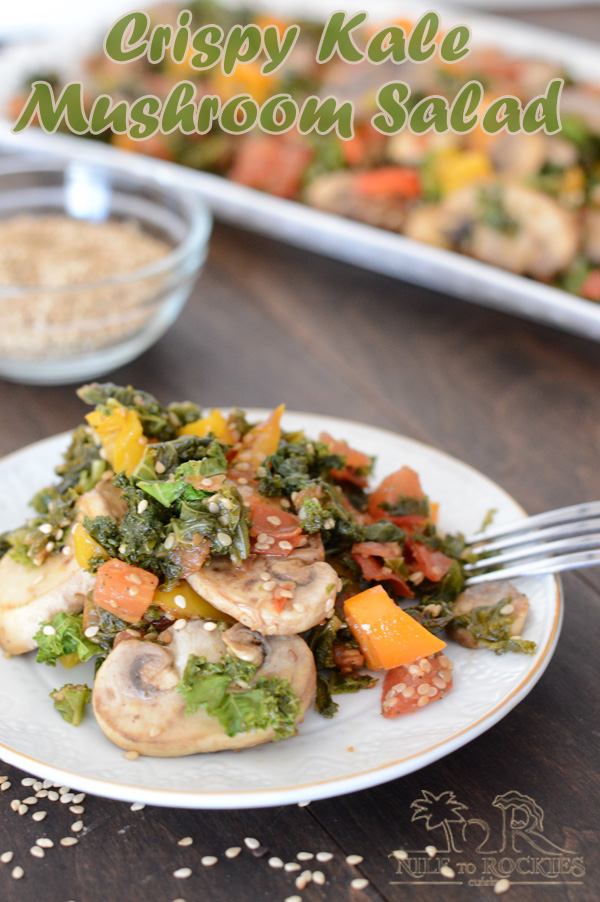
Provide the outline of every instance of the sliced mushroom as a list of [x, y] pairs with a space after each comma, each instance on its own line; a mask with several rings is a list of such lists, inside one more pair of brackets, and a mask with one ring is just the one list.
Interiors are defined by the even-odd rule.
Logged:
[[[205, 621], [189, 621], [184, 629], [173, 632], [173, 638], [168, 646], [132, 639], [120, 642], [109, 655], [98, 671], [93, 692], [93, 706], [97, 721], [107, 737], [121, 748], [156, 757], [174, 757], [204, 752], [243, 748], [271, 741], [275, 738], [273, 729], [243, 732], [229, 737], [217, 717], [209, 716], [202, 707], [194, 714], [186, 715], [184, 697], [174, 689], [182, 676], [190, 654], [201, 656], [214, 663], [231, 650], [218, 630], [207, 631], [204, 627]], [[305, 642], [298, 637], [263, 639], [255, 637], [265, 648], [264, 660], [255, 678], [274, 676], [289, 681], [301, 704], [300, 723], [313, 700], [316, 686], [316, 674], [313, 656]]]
[[[452, 611], [455, 616], [467, 614], [480, 607], [497, 605], [501, 601], [506, 599], [506, 606], [501, 610], [510, 621], [510, 636], [520, 636], [529, 610], [529, 602], [526, 596], [521, 593], [507, 580], [476, 585], [468, 588], [458, 595], [453, 605]], [[450, 637], [465, 647], [474, 648], [482, 647], [466, 628], [459, 627], [448, 631]]]
[[259, 634], [254, 632], [240, 623], [237, 623], [222, 634], [223, 641], [232, 655], [250, 663], [256, 666], [261, 666], [265, 657], [265, 647], [264, 640]]
[[251, 629], [266, 635], [293, 635], [313, 627], [333, 612], [336, 597], [341, 585], [335, 570], [328, 564], [314, 558], [320, 553], [317, 545], [308, 543], [303, 547], [293, 551], [285, 558], [270, 556], [251, 556], [238, 568], [229, 559], [215, 558], [187, 578], [192, 588], [219, 610], [228, 614]]
[[407, 203], [405, 199], [394, 195], [370, 196], [360, 192], [356, 187], [357, 178], [355, 173], [348, 171], [338, 171], [317, 176], [306, 188], [306, 199], [308, 204], [316, 208], [375, 226], [398, 232], [402, 231], [406, 219]]

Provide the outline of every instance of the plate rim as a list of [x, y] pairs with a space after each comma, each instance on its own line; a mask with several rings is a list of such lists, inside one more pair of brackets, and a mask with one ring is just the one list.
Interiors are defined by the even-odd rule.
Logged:
[[[508, 696], [477, 720], [446, 739], [437, 742], [424, 750], [373, 767], [363, 768], [351, 774], [284, 787], [263, 788], [258, 790], [213, 791], [182, 789], [164, 789], [144, 787], [88, 776], [46, 763], [9, 747], [0, 738], [0, 758], [9, 764], [30, 770], [40, 776], [67, 784], [86, 792], [122, 801], [140, 802], [160, 806], [193, 809], [238, 809], [275, 806], [328, 798], [350, 793], [385, 783], [407, 775], [440, 759], [462, 747], [496, 724], [514, 708], [533, 688], [545, 671], [555, 651], [563, 622], [564, 603], [561, 579], [554, 574], [553, 625], [544, 648], [539, 649], [535, 664]], [[427, 443], [392, 430], [345, 418], [294, 410], [285, 410], [288, 416], [321, 420], [342, 430], [346, 427], [361, 427], [389, 439], [402, 439], [419, 448], [435, 454], [487, 481], [526, 517], [526, 511], [507, 491], [484, 473], [454, 455]], [[72, 429], [30, 443], [0, 458], [0, 466], [37, 447], [71, 437]], [[266, 408], [244, 408], [249, 417], [261, 417], [272, 412]], [[373, 780], [371, 776], [384, 772], [382, 780]], [[416, 759], [419, 763], [413, 769], [409, 764]]]

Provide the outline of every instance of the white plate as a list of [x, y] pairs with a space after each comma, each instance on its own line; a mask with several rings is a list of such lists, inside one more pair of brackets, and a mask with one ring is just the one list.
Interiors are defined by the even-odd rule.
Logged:
[[[89, 711], [78, 729], [62, 721], [48, 697], [48, 692], [73, 678], [73, 672], [37, 664], [33, 654], [0, 661], [0, 758], [35, 774], [80, 790], [119, 799], [188, 808], [240, 808], [278, 805], [333, 796], [376, 785], [418, 769], [454, 751], [495, 724], [526, 696], [545, 670], [556, 645], [562, 618], [560, 585], [553, 576], [517, 581], [532, 603], [524, 635], [538, 644], [538, 654], [497, 656], [486, 650], [470, 651], [450, 642], [448, 652], [455, 665], [455, 687], [445, 699], [410, 716], [387, 721], [380, 715], [380, 686], [353, 696], [337, 696], [341, 708], [333, 720], [325, 720], [311, 710], [295, 738], [239, 752], [225, 752], [181, 758], [124, 760], [122, 751], [104, 737]], [[304, 430], [315, 438], [323, 429], [377, 458], [375, 480], [406, 464], [416, 469], [429, 496], [440, 503], [440, 525], [446, 530], [476, 531], [490, 507], [497, 510], [495, 523], [521, 518], [524, 512], [510, 496], [479, 472], [433, 448], [383, 430], [338, 419], [306, 414], [286, 413], [283, 428]], [[52, 469], [69, 440], [64, 433], [25, 448], [0, 461], [0, 532], [25, 520], [30, 494], [52, 479]], [[251, 411], [253, 417], [265, 412]]]

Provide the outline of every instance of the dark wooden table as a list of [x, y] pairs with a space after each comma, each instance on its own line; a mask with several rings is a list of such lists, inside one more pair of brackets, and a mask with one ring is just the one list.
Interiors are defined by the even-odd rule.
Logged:
[[[544, 677], [522, 704], [491, 730], [447, 758], [405, 778], [349, 796], [298, 806], [242, 811], [190, 811], [149, 807], [133, 812], [128, 804], [88, 796], [83, 803], [85, 831], [77, 847], [49, 849], [42, 861], [28, 853], [38, 835], [66, 836], [75, 817], [66, 805], [48, 804], [49, 816], [42, 825], [11, 811], [10, 801], [32, 794], [20, 784], [25, 775], [8, 765], [0, 767], [13, 785], [0, 795], [0, 853], [13, 850], [13, 862], [0, 865], [0, 901], [14, 902], [171, 902], [175, 900], [283, 900], [298, 893], [304, 900], [375, 900], [419, 902], [492, 899], [497, 878], [508, 874], [513, 882], [506, 899], [596, 902], [600, 897], [598, 641], [600, 622], [600, 571], [565, 578], [565, 622], [558, 649]], [[337, 415], [385, 427], [437, 446], [487, 473], [532, 512], [600, 496], [600, 345], [345, 266], [225, 227], [215, 229], [209, 263], [181, 319], [157, 346], [113, 377], [116, 382], [138, 384], [165, 399], [191, 397], [207, 405], [270, 406], [284, 400], [290, 408]], [[36, 388], [0, 382], [0, 453], [75, 426], [83, 411], [71, 388]], [[323, 871], [328, 882], [296, 891], [293, 874], [267, 866], [270, 854], [291, 861], [299, 851], [332, 851], [332, 861], [305, 865]], [[536, 15], [536, 20], [599, 36], [600, 12], [586, 10]], [[450, 851], [434, 860], [414, 851], [409, 874], [389, 854], [395, 849], [423, 850], [428, 843]], [[256, 856], [246, 848], [235, 861], [224, 858], [224, 849], [243, 844], [244, 837], [256, 837], [269, 853]], [[425, 795], [434, 807], [431, 819], [413, 821], [411, 803]], [[504, 814], [494, 800], [511, 791], [529, 799]], [[441, 859], [449, 859], [457, 874], [453, 882], [435, 873]], [[488, 828], [498, 854], [485, 856], [477, 850]], [[536, 834], [528, 833], [534, 802], [544, 814]], [[186, 865], [194, 870], [189, 880], [176, 880], [172, 871]], [[358, 875], [371, 881], [363, 893], [349, 886]], [[217, 855], [217, 866], [202, 867], [202, 855]], [[344, 861], [349, 853], [365, 859], [355, 868]], [[21, 881], [10, 878], [17, 863], [26, 871]], [[186, 835], [195, 840], [187, 849], [176, 844]], [[472, 822], [463, 840], [461, 817]]]

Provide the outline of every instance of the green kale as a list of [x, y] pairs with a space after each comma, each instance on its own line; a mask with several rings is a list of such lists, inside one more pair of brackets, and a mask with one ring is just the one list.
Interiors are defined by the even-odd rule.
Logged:
[[390, 520], [382, 519], [365, 527], [363, 535], [363, 541], [370, 541], [386, 543], [389, 542], [396, 542], [402, 546], [406, 537], [406, 532], [397, 526]]
[[318, 485], [323, 481], [332, 481], [331, 470], [342, 470], [345, 465], [345, 457], [331, 453], [327, 445], [320, 442], [312, 442], [297, 434], [289, 437], [295, 439], [291, 442], [287, 437], [281, 438], [277, 451], [266, 459], [263, 465], [267, 472], [260, 480], [259, 489], [261, 494], [269, 496], [285, 496], [290, 497], [293, 493]]
[[199, 657], [192, 654], [188, 659], [182, 679], [175, 689], [183, 695], [186, 705], [186, 714], [193, 714], [202, 706], [210, 716], [217, 717], [229, 737], [249, 731], [273, 729], [276, 741], [295, 734], [296, 722], [301, 713], [300, 702], [286, 679], [260, 677], [256, 679], [257, 666], [227, 654], [216, 663], [208, 663], [204, 657]]
[[458, 616], [452, 619], [449, 624], [450, 629], [465, 628], [476, 641], [498, 654], [503, 654], [510, 651], [528, 654], [535, 654], [536, 646], [534, 642], [511, 636], [511, 627], [513, 620], [512, 616], [501, 614], [502, 608], [511, 601], [508, 596], [494, 605], [476, 607], [469, 612]]
[[[98, 644], [84, 635], [82, 621], [83, 617], [82, 613], [76, 614], [58, 613], [50, 623], [43, 621], [34, 637], [39, 649], [35, 658], [39, 662], [54, 666], [59, 658], [66, 655], [76, 654], [80, 662], [84, 662], [100, 652]], [[50, 628], [54, 631], [48, 633]]]
[[335, 667], [333, 656], [333, 645], [337, 640], [338, 631], [345, 626], [340, 618], [335, 614], [323, 624], [318, 624], [305, 634], [304, 638], [312, 652], [314, 657], [317, 670], [328, 669]]
[[332, 700], [329, 682], [323, 677], [319, 675], [317, 678], [317, 684], [315, 702], [315, 710], [325, 718], [332, 718], [337, 712], [339, 707], [337, 703]]
[[417, 515], [425, 517], [430, 517], [430, 508], [429, 499], [425, 496], [419, 498], [401, 495], [392, 503], [386, 502], [382, 502], [380, 507], [394, 517], [399, 517]]
[[480, 187], [479, 194], [479, 203], [482, 222], [497, 231], [510, 237], [515, 235], [519, 232], [520, 226], [519, 222], [509, 214], [506, 208], [503, 187], [498, 185]]
[[91, 698], [92, 691], [86, 684], [65, 684], [62, 688], [53, 690], [49, 695], [54, 701], [54, 707], [58, 710], [65, 721], [75, 726], [80, 725], [84, 710]]
[[336, 694], [355, 693], [363, 689], [373, 688], [379, 681], [368, 674], [363, 674], [356, 672], [344, 674], [337, 670], [333, 670], [329, 676], [328, 683], [330, 691], [332, 695]]
[[104, 413], [109, 414], [116, 405], [137, 411], [145, 436], [165, 442], [175, 438], [180, 427], [202, 417], [202, 409], [191, 402], [176, 403], [165, 407], [150, 393], [135, 389], [131, 386], [121, 387], [109, 382], [101, 384], [94, 383], [81, 387], [76, 394], [85, 402], [98, 408]]
[[[101, 607], [96, 605], [88, 599], [85, 608], [88, 624], [98, 627], [98, 631], [94, 637], [94, 641], [97, 646], [97, 653], [103, 652], [107, 654], [112, 650], [116, 637], [125, 630], [132, 630], [142, 635], [147, 639], [153, 639], [157, 637], [160, 631], [172, 622], [165, 617], [164, 613], [157, 605], [151, 604], [139, 621], [133, 623], [125, 621]], [[103, 658], [98, 664], [102, 663]]]

